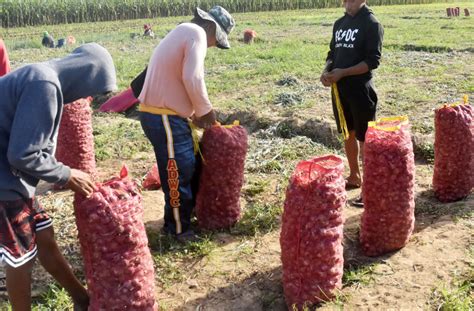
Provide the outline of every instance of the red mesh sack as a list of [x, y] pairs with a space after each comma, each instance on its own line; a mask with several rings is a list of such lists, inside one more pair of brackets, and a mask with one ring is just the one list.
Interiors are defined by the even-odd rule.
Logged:
[[10, 64], [7, 50], [5, 45], [2, 39], [0, 39], [0, 77], [5, 75], [10, 72], [11, 68], [10, 69]]
[[361, 220], [360, 241], [363, 252], [368, 256], [378, 256], [402, 248], [408, 242], [414, 227], [415, 216], [414, 218], [415, 169], [413, 147], [407, 117], [393, 117], [391, 118], [383, 118], [375, 122], [369, 122], [369, 126], [366, 134], [364, 148], [364, 179], [362, 187], [362, 194], [364, 205], [364, 209]]
[[125, 111], [130, 108], [134, 105], [138, 103], [138, 99], [135, 97], [131, 88], [129, 88], [112, 97], [100, 106], [99, 111], [102, 112], [121, 112]]
[[257, 34], [254, 30], [250, 29], [246, 29], [243, 34], [244, 34], [243, 41], [248, 44], [252, 43], [257, 35]]
[[455, 105], [446, 105], [440, 108], [435, 111], [435, 141], [434, 145], [435, 159], [433, 181], [433, 187], [435, 195], [441, 202], [452, 202], [463, 198], [469, 195], [474, 184], [474, 111], [473, 107], [467, 104]]
[[201, 150], [203, 158], [202, 170], [199, 181], [199, 188], [196, 200], [196, 214], [199, 227], [212, 230], [217, 229], [228, 228], [237, 222], [240, 218], [240, 194], [243, 183], [244, 167], [248, 144], [247, 131], [242, 126], [236, 125], [231, 126], [216, 126], [209, 129], [204, 132], [201, 143]]
[[286, 192], [280, 238], [283, 275], [283, 287], [288, 309], [293, 310], [294, 307], [300, 310], [307, 304], [312, 304], [331, 299], [342, 286], [343, 264], [343, 208], [346, 202], [345, 181], [343, 177], [343, 161], [339, 156], [330, 155], [299, 162], [294, 173], [291, 177]]
[[157, 164], [155, 163], [146, 175], [144, 180], [142, 184], [142, 187], [147, 190], [155, 190], [160, 188], [161, 187], [161, 183]]
[[96, 190], [89, 199], [76, 194], [74, 205], [76, 221], [90, 299], [89, 311], [102, 310], [156, 310], [155, 298], [153, 261], [149, 250], [147, 237], [142, 219], [143, 213], [140, 194], [135, 183], [127, 178], [127, 169], [123, 167], [120, 176], [98, 185]]
[[88, 98], [80, 99], [72, 103], [66, 104], [64, 106], [57, 139], [57, 147], [55, 155], [57, 160], [72, 168], [80, 170], [95, 176], [96, 174], [96, 165], [94, 147], [94, 141], [92, 125], [92, 111], [90, 106], [92, 98]]

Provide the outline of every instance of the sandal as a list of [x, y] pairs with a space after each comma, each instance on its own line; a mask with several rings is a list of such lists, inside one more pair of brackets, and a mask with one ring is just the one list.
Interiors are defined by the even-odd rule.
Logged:
[[351, 205], [356, 206], [354, 207], [362, 208], [364, 207], [364, 203], [361, 195], [355, 199], [351, 201]]
[[175, 237], [177, 241], [185, 244], [189, 242], [190, 243], [197, 242], [201, 240], [201, 238], [195, 234], [196, 233], [192, 230], [188, 230], [180, 234], [177, 234]]

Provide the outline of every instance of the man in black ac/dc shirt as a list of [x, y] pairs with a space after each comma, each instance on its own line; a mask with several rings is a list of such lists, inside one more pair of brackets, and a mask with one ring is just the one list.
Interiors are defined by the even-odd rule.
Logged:
[[[383, 28], [367, 5], [365, 0], [344, 0], [345, 15], [337, 20], [334, 25], [332, 38], [325, 68], [320, 78], [323, 85], [328, 87], [336, 82], [350, 137], [345, 141], [345, 149], [350, 169], [350, 174], [346, 180], [346, 188], [360, 188], [362, 181], [358, 162], [359, 152], [359, 144], [361, 155], [363, 152], [364, 140], [369, 121], [375, 120], [377, 97], [372, 80], [372, 70], [378, 67], [381, 56], [383, 33]], [[342, 131], [337, 112], [334, 93], [332, 95], [333, 108], [339, 132]], [[352, 203], [358, 206], [362, 206], [362, 201], [360, 197]]]

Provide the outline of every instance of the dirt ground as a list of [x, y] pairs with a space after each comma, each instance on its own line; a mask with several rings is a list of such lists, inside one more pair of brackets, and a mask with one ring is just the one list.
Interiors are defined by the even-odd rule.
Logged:
[[[469, 272], [470, 266], [469, 250], [472, 246], [473, 220], [468, 218], [474, 207], [474, 199], [472, 195], [466, 200], [449, 204], [440, 204], [433, 197], [431, 187], [432, 165], [417, 164], [416, 228], [409, 244], [403, 249], [385, 256], [373, 258], [365, 257], [360, 251], [358, 244], [358, 232], [362, 210], [348, 205], [345, 209], [344, 248], [345, 268], [349, 269], [369, 267], [369, 272], [359, 280], [346, 284], [335, 303], [329, 303], [316, 307], [322, 310], [331, 310], [343, 307], [348, 310], [421, 310], [434, 309], [430, 303], [433, 289]], [[164, 285], [157, 281], [157, 298], [163, 310], [277, 310], [287, 310], [281, 282], [282, 272], [280, 257], [279, 229], [266, 234], [253, 237], [243, 237], [224, 232], [215, 234], [212, 239], [217, 245], [208, 256], [187, 261], [180, 261], [178, 267], [185, 276], [184, 281]], [[144, 222], [150, 232], [158, 232], [163, 222], [163, 194], [161, 190], [143, 192]], [[68, 192], [48, 192], [50, 186], [42, 184], [40, 190], [46, 201], [71, 206], [72, 198]], [[77, 242], [72, 242], [60, 244], [79, 276], [82, 272]], [[136, 178], [140, 179], [151, 165], [153, 158], [148, 154], [142, 159], [129, 163], [129, 169]], [[119, 172], [121, 161], [109, 161], [99, 165], [99, 177], [103, 179]], [[38, 266], [35, 270], [34, 295], [41, 293], [50, 280]], [[72, 228], [74, 234], [74, 220], [70, 214], [67, 227], [55, 227], [60, 240], [65, 228]], [[268, 192], [270, 196], [285, 189], [286, 185], [272, 183]], [[358, 196], [358, 190], [348, 191], [348, 199]]]
[[[345, 265], [355, 267], [374, 266], [366, 284], [355, 283], [345, 287], [341, 293], [342, 304], [346, 310], [426, 310], [431, 308], [429, 304], [433, 289], [466, 272], [470, 264], [468, 251], [472, 244], [473, 220], [458, 217], [467, 215], [474, 207], [474, 198], [470, 197], [466, 201], [442, 205], [436, 202], [429, 189], [431, 182], [431, 167], [427, 165], [418, 165], [417, 178], [417, 206], [415, 231], [408, 245], [401, 250], [385, 256], [373, 258], [365, 257], [358, 248], [358, 231], [362, 210], [348, 205], [344, 212], [346, 218], [344, 238], [344, 249]], [[164, 288], [158, 288], [157, 297], [167, 310], [286, 310], [281, 280], [282, 273], [280, 257], [279, 230], [250, 240], [241, 239], [226, 233], [220, 233], [215, 237], [222, 245], [214, 250], [209, 256], [183, 267], [186, 271], [187, 279], [183, 282]], [[161, 225], [163, 195], [161, 191], [144, 192], [145, 223], [157, 230]], [[325, 304], [317, 309], [329, 310], [337, 308], [337, 304]], [[349, 199], [358, 196], [358, 190], [353, 190], [348, 193]]]

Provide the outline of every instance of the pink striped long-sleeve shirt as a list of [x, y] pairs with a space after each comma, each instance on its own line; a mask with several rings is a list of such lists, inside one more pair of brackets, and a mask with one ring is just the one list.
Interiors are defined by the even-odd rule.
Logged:
[[155, 49], [152, 55], [149, 63], [143, 88], [138, 98], [143, 105], [159, 108], [165, 108], [173, 110], [181, 117], [189, 117], [195, 114], [198, 118], [211, 111], [212, 107], [208, 95], [204, 79], [204, 62], [207, 50], [207, 40], [206, 33], [202, 27], [192, 23], [184, 23], [179, 25], [164, 38]]

